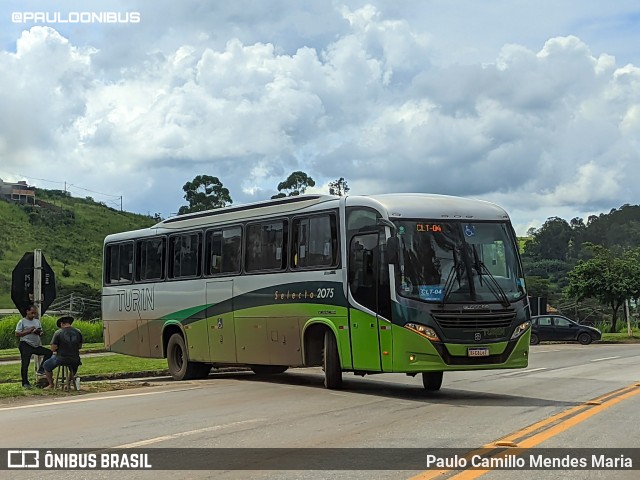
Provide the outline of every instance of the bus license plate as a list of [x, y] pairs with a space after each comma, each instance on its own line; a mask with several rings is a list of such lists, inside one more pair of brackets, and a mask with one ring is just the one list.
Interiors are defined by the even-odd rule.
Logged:
[[487, 347], [476, 347], [472, 348], [468, 348], [468, 356], [471, 357], [485, 357], [490, 355], [489, 348]]

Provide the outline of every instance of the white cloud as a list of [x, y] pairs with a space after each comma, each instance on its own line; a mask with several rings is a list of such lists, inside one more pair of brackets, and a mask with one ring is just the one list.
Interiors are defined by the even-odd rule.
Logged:
[[[140, 4], [143, 21], [138, 30], [98, 28], [91, 37], [37, 25], [17, 35], [15, 52], [0, 51], [0, 177], [18, 174], [69, 182], [125, 198], [125, 208], [169, 214], [183, 203], [181, 186], [199, 173], [219, 176], [237, 203], [269, 198], [292, 170], [306, 170], [319, 184], [313, 191], [325, 191], [328, 181], [345, 176], [354, 195], [388, 191], [434, 192], [492, 199], [516, 213], [519, 226], [567, 211], [570, 216], [635, 202], [640, 128], [640, 68], [633, 64], [618, 65], [614, 51], [598, 53], [571, 30], [561, 36], [546, 36], [535, 45], [518, 43], [519, 34], [495, 47], [491, 58], [470, 44], [466, 52], [446, 47], [442, 30], [430, 22], [426, 30], [417, 20], [419, 4], [410, 2], [404, 8], [376, 2], [354, 7], [351, 3], [280, 3], [201, 7], [196, 19], [193, 3], [173, 5], [163, 19]], [[470, 61], [467, 53], [475, 48], [478, 61]], [[284, 18], [277, 15], [276, 7], [285, 5]], [[464, 62], [442, 60], [466, 57]]]

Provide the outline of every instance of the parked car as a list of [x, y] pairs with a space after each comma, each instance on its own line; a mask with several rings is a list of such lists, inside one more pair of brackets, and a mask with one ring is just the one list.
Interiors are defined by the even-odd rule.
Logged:
[[594, 341], [600, 340], [602, 336], [601, 331], [591, 326], [579, 324], [563, 316], [557, 315], [539, 315], [531, 317], [532, 323], [532, 330], [530, 344], [535, 345], [542, 341], [577, 341], [584, 345], [587, 345]]

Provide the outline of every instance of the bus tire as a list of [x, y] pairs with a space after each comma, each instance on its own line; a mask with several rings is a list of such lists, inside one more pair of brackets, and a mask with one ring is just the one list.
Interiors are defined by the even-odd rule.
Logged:
[[325, 375], [324, 384], [327, 389], [339, 389], [342, 385], [342, 373], [336, 338], [331, 330], [326, 330], [324, 338], [323, 355], [323, 368]]
[[440, 390], [442, 384], [443, 376], [443, 372], [423, 372], [422, 375], [423, 385], [426, 391], [436, 391]]
[[186, 380], [198, 378], [205, 378], [210, 372], [211, 366], [207, 364], [193, 362], [189, 362], [187, 356], [187, 352], [184, 340], [181, 334], [175, 333], [170, 338], [167, 347], [167, 360], [169, 372], [174, 380]]
[[533, 333], [531, 333], [530, 340], [530, 344], [533, 345], [538, 345], [539, 343], [539, 338], [537, 334]]
[[255, 374], [260, 375], [272, 375], [284, 373], [288, 368], [288, 366], [270, 365], [252, 365], [250, 368]]

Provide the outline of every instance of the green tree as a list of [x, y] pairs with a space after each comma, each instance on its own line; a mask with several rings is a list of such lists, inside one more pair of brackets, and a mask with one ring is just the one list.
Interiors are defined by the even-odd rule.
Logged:
[[228, 189], [224, 187], [221, 181], [216, 177], [205, 175], [198, 175], [191, 182], [187, 182], [182, 188], [185, 193], [184, 197], [188, 202], [189, 206], [181, 206], [178, 212], [179, 215], [223, 207], [229, 204], [233, 203]]
[[549, 279], [538, 276], [526, 276], [526, 283], [527, 291], [528, 295], [535, 297], [541, 297], [548, 298], [550, 293], [550, 283]]
[[350, 189], [346, 180], [342, 176], [340, 178], [329, 183], [329, 191], [330, 195], [342, 196], [346, 194]]
[[612, 311], [611, 331], [615, 333], [618, 313], [620, 308], [626, 300], [636, 298], [640, 292], [640, 251], [637, 249], [633, 251], [628, 250], [617, 256], [611, 251], [601, 246], [595, 245], [590, 245], [594, 252], [594, 256], [588, 260], [579, 262], [568, 274], [569, 283], [567, 291], [567, 295], [581, 301], [587, 298], [594, 298], [602, 304], [610, 307]]
[[565, 220], [558, 217], [552, 217], [547, 220], [542, 227], [535, 232], [532, 240], [526, 243], [524, 255], [540, 260], [542, 259], [566, 261], [571, 241], [573, 237], [573, 232], [571, 227]]
[[624, 205], [617, 209], [613, 209], [607, 214], [594, 215], [589, 217], [587, 225], [582, 236], [584, 242], [589, 242], [602, 245], [608, 248], [618, 246], [630, 248], [634, 248], [640, 244], [640, 205]]
[[[311, 187], [315, 186], [315, 181], [303, 171], [295, 171], [289, 175], [285, 181], [279, 183], [277, 188], [280, 193], [272, 196], [272, 199], [282, 198], [288, 196], [296, 196], [305, 193], [307, 187]], [[289, 192], [283, 192], [283, 190], [287, 191]]]

